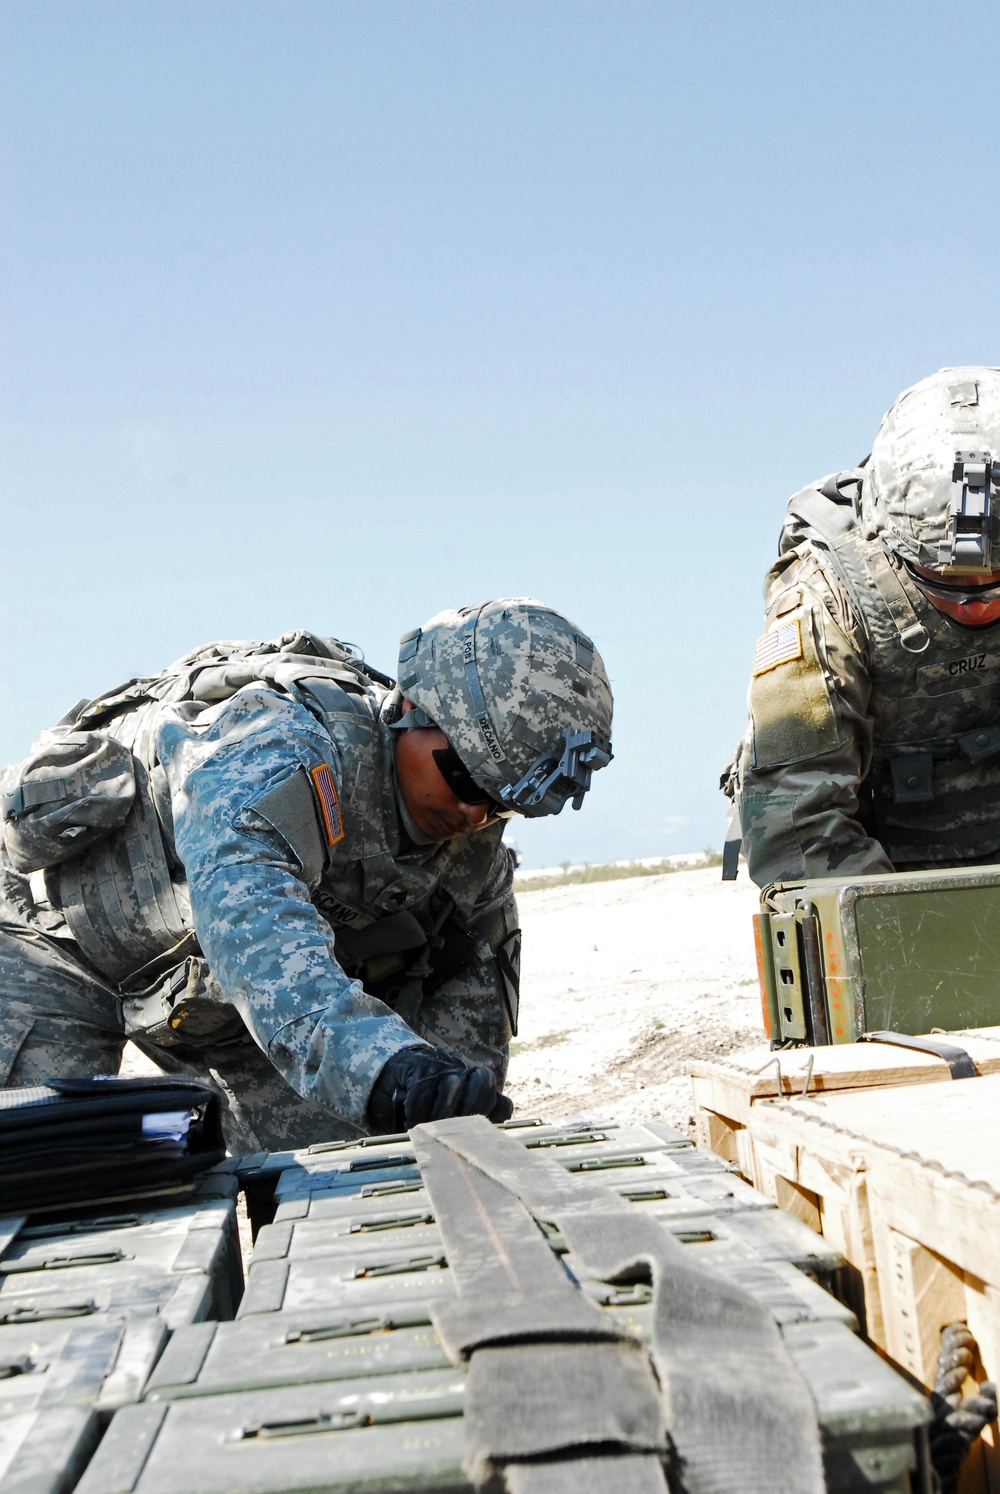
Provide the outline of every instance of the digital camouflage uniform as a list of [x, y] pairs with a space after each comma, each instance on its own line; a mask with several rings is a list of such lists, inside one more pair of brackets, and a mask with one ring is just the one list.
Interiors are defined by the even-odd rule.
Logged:
[[738, 766], [738, 792], [743, 842], [751, 875], [757, 883], [989, 862], [1000, 858], [1000, 623], [974, 629], [952, 621], [933, 606], [908, 574], [900, 556], [935, 567], [946, 522], [953, 456], [959, 447], [989, 447], [1000, 455], [1000, 371], [952, 368], [907, 391], [885, 417], [869, 463], [811, 486], [791, 499], [779, 556], [765, 580], [765, 631], [757, 646], [749, 695], [750, 721]]
[[362, 1134], [373, 1084], [399, 1052], [424, 1042], [491, 1071], [501, 1090], [517, 1016], [520, 935], [502, 819], [443, 842], [428, 841], [409, 817], [396, 785], [394, 734], [406, 726], [438, 724], [478, 787], [526, 815], [558, 812], [569, 796], [579, 808], [593, 772], [610, 760], [611, 693], [594, 645], [563, 616], [529, 599], [506, 599], [441, 614], [402, 640], [400, 689], [362, 664], [338, 641], [295, 632], [270, 643], [222, 643], [198, 650], [155, 678], [138, 680], [78, 707], [36, 742], [28, 760], [3, 774], [4, 845], [0, 858], [0, 1084], [25, 1085], [55, 1074], [115, 1073], [128, 1035], [163, 1068], [209, 1074], [228, 1101], [227, 1135], [234, 1151]]
[[47, 736], [57, 744], [99, 727], [133, 750], [137, 789], [126, 823], [78, 857], [29, 876], [16, 873], [5, 850], [0, 915], [0, 1075], [8, 1085], [29, 1084], [51, 1074], [117, 1072], [125, 1035], [122, 994], [159, 989], [181, 1009], [189, 992], [202, 1036], [197, 1045], [183, 1041], [184, 1026], [141, 1044], [161, 1067], [208, 1073], [230, 1099], [230, 1145], [245, 1150], [361, 1133], [370, 1087], [389, 1056], [424, 1039], [492, 1069], [501, 1087], [516, 1013], [518, 938], [511, 859], [501, 840], [502, 822], [443, 843], [427, 843], [412, 824], [408, 835], [395, 784], [390, 719], [398, 710], [398, 693], [309, 657], [327, 645], [301, 634], [264, 647], [227, 645], [203, 651], [157, 680], [139, 681], [94, 703]]

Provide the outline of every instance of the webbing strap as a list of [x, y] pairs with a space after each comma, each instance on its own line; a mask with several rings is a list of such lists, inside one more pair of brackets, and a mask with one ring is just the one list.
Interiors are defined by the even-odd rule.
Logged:
[[463, 659], [466, 677], [466, 683], [473, 705], [474, 715], [490, 756], [494, 762], [505, 762], [506, 757], [490, 718], [479, 675], [476, 651], [476, 637], [479, 618], [482, 611], [481, 605], [470, 618], [465, 627], [463, 635]]
[[953, 1079], [978, 1077], [978, 1071], [968, 1051], [960, 1046], [943, 1042], [935, 1038], [924, 1036], [914, 1036], [888, 1031], [864, 1033], [862, 1041], [888, 1044], [928, 1053], [946, 1061]]
[[413, 1138], [436, 1138], [517, 1197], [535, 1218], [556, 1224], [585, 1272], [603, 1282], [633, 1276], [637, 1264], [646, 1263], [654, 1276], [653, 1357], [669, 1413], [668, 1428], [686, 1494], [820, 1494], [825, 1488], [815, 1405], [803, 1380], [791, 1362], [771, 1314], [733, 1281], [691, 1261], [689, 1254], [653, 1217], [634, 1209], [614, 1192], [569, 1174], [556, 1163], [531, 1153], [479, 1116], [441, 1121], [414, 1130]]
[[3, 812], [5, 817], [13, 817], [21, 815], [30, 809], [47, 804], [60, 802], [67, 797], [67, 779], [60, 777], [41, 780], [29, 779], [18, 785], [8, 794], [3, 797]]
[[897, 629], [903, 648], [912, 653], [922, 653], [930, 645], [930, 637], [915, 610], [885, 552], [880, 549], [865, 555], [865, 565], [874, 584], [878, 590]]
[[666, 1487], [658, 1460], [642, 1455], [608, 1455], [600, 1458], [542, 1459], [528, 1463], [511, 1463], [506, 1470], [507, 1494], [609, 1494], [628, 1489], [629, 1494], [661, 1494]]
[[[658, 1391], [647, 1351], [622, 1325], [584, 1296], [553, 1253], [532, 1216], [509, 1190], [419, 1127], [411, 1134], [458, 1289], [458, 1299], [431, 1305], [431, 1315], [445, 1349], [456, 1363], [468, 1363], [464, 1402], [466, 1475], [480, 1488], [509, 1465], [548, 1460], [594, 1449], [602, 1465], [608, 1449], [625, 1454], [620, 1478], [593, 1484], [634, 1494], [667, 1494], [660, 1460], [667, 1444]], [[552, 1483], [512, 1482], [526, 1494], [552, 1488]]]

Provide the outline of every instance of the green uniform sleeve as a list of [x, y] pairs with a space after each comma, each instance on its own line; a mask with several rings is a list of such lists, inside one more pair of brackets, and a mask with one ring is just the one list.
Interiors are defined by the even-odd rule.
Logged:
[[765, 582], [765, 628], [756, 648], [749, 692], [749, 723], [740, 765], [739, 798], [744, 850], [752, 879], [761, 886], [773, 881], [885, 871], [893, 869], [881, 845], [867, 834], [859, 819], [859, 790], [871, 763], [872, 722], [868, 713], [870, 686], [863, 639], [836, 584], [827, 577], [812, 548], [806, 544], [778, 560]]

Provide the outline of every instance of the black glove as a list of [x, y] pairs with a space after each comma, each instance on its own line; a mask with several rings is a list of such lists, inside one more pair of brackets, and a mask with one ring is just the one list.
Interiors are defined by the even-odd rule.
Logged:
[[452, 1055], [430, 1047], [411, 1047], [400, 1051], [384, 1066], [374, 1084], [368, 1101], [368, 1122], [373, 1135], [407, 1130], [420, 1123], [452, 1116], [480, 1114], [489, 1116], [497, 1104], [496, 1084], [491, 1070], [483, 1066], [469, 1067]]

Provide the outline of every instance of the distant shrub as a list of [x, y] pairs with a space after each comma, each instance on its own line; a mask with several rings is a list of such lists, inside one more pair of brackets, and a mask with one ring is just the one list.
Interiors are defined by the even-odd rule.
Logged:
[[574, 868], [566, 866], [558, 872], [536, 875], [516, 876], [515, 881], [515, 892], [519, 893], [558, 887], [637, 877], [658, 876], [691, 870], [719, 866], [722, 862], [722, 854], [706, 848], [701, 854], [679, 861], [669, 859], [653, 862], [634, 861], [621, 863], [589, 864]]

